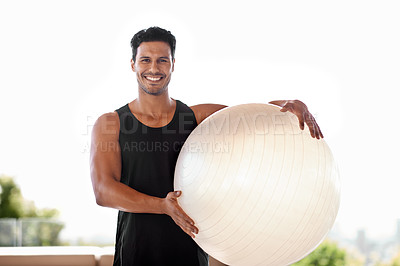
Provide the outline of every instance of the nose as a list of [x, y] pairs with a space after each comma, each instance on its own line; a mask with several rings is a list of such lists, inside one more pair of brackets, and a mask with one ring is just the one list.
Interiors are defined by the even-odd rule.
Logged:
[[159, 68], [158, 63], [157, 61], [153, 61], [150, 66], [150, 72], [153, 74], [155, 74], [159, 72]]

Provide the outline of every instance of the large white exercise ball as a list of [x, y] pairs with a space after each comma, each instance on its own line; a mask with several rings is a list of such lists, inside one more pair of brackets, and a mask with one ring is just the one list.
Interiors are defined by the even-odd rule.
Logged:
[[226, 108], [217, 112], [199, 124], [187, 139], [179, 155], [175, 171], [174, 188], [182, 191], [182, 195], [178, 200], [182, 208], [195, 222], [200, 231], [194, 241], [211, 256], [228, 265], [288, 265], [305, 257], [321, 243], [333, 225], [338, 211], [340, 198], [339, 178], [332, 154], [325, 141], [312, 138], [307, 127], [302, 131], [299, 127], [298, 118], [290, 112], [280, 112], [280, 107], [264, 104], [246, 104]]

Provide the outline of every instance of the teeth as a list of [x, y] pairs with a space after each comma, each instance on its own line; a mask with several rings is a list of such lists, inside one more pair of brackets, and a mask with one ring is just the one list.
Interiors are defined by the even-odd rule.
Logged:
[[147, 77], [145, 78], [151, 81], [157, 81], [161, 79], [161, 77], [155, 78], [151, 77]]

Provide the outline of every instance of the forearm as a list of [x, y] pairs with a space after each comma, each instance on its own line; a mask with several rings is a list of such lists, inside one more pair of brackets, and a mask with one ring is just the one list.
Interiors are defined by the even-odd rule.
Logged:
[[164, 214], [169, 215], [180, 228], [186, 233], [192, 237], [198, 233], [198, 229], [195, 225], [193, 220], [182, 210], [177, 201], [177, 199], [181, 194], [181, 192], [169, 192], [164, 199], [147, 195], [139, 192], [122, 183], [117, 180], [106, 179], [107, 182], [100, 185], [99, 183], [94, 187], [97, 203], [102, 206], [114, 208], [122, 211], [134, 213], [143, 213]]
[[156, 197], [147, 195], [136, 190], [116, 180], [109, 180], [97, 185], [96, 192], [96, 202], [101, 206], [113, 208], [123, 211], [127, 212], [138, 213], [146, 213], [163, 214], [163, 198]]

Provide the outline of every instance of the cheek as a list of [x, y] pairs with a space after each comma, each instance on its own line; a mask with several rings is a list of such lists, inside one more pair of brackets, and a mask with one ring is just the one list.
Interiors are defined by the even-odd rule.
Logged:
[[136, 74], [136, 76], [138, 80], [142, 80], [143, 79], [139, 72], [135, 72]]
[[172, 66], [173, 67], [169, 67], [165, 69], [165, 73], [169, 73], [170, 74], [174, 71], [174, 67]]

